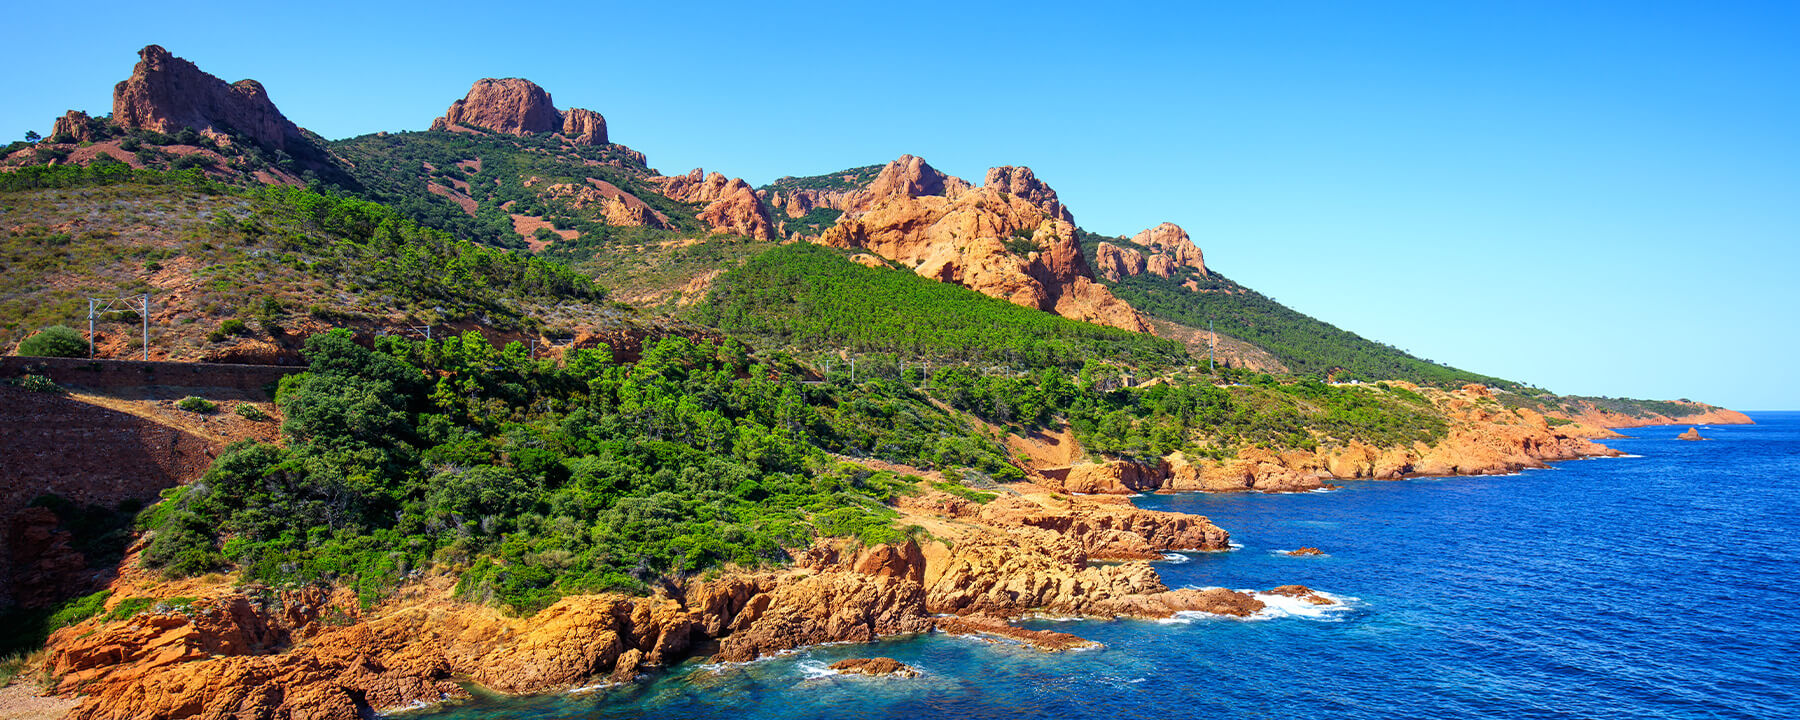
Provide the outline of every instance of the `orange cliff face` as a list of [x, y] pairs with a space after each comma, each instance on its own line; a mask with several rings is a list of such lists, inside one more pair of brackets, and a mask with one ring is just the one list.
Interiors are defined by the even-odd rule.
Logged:
[[846, 214], [817, 241], [835, 247], [864, 249], [913, 269], [919, 275], [959, 285], [1027, 307], [1048, 311], [1067, 317], [1147, 333], [1150, 326], [1137, 311], [1096, 283], [1076, 240], [1075, 227], [1053, 192], [1024, 168], [996, 168], [989, 173], [989, 182], [978, 188], [937, 171], [921, 159], [907, 155], [889, 164], [867, 188], [838, 197]]

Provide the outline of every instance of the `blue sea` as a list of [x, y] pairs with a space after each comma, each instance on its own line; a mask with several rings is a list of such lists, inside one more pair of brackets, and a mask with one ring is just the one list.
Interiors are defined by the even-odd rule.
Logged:
[[[1054, 654], [1009, 644], [938, 635], [818, 648], [744, 665], [710, 666], [694, 661], [631, 688], [550, 697], [489, 698], [409, 716], [434, 719], [663, 717], [680, 718], [1800, 718], [1800, 594], [1795, 591], [1795, 543], [1800, 540], [1800, 413], [1758, 413], [1755, 426], [1703, 426], [1707, 442], [1676, 441], [1682, 427], [1638, 428], [1609, 443], [1630, 457], [1576, 461], [1509, 476], [1345, 483], [1339, 491], [1290, 495], [1168, 495], [1137, 498], [1139, 506], [1208, 515], [1242, 546], [1228, 553], [1189, 553], [1158, 565], [1168, 585], [1257, 589], [1298, 582], [1346, 599], [1347, 609], [1328, 612], [1274, 612], [1262, 619], [1181, 618], [1171, 621], [1035, 621], [1106, 644], [1102, 650]], [[891, 656], [925, 673], [911, 680], [837, 676], [823, 668], [839, 658]], [[1296, 558], [1277, 553], [1303, 546], [1320, 547], [1328, 557]]]

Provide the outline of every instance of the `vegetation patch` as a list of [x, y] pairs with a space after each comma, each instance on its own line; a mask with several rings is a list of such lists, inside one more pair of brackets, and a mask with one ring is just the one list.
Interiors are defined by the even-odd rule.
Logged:
[[742, 337], [756, 345], [808, 351], [826, 350], [853, 353], [890, 353], [915, 363], [927, 360], [996, 364], [1019, 368], [1079, 368], [1088, 360], [1097, 358], [1150, 367], [1187, 363], [1181, 344], [1125, 330], [1071, 320], [902, 271], [866, 267], [849, 261], [841, 252], [815, 245], [801, 243], [776, 247], [718, 278], [708, 299], [693, 311], [691, 319]]
[[533, 359], [517, 344], [495, 349], [475, 333], [423, 342], [387, 337], [368, 350], [340, 331], [313, 337], [306, 345], [310, 371], [284, 378], [276, 395], [285, 415], [286, 446], [245, 442], [230, 446], [197, 483], [172, 490], [140, 519], [156, 535], [143, 554], [145, 563], [175, 577], [237, 568], [245, 579], [279, 584], [331, 580], [347, 583], [368, 603], [424, 567], [443, 567], [460, 573], [459, 594], [529, 614], [568, 592], [643, 591], [661, 580], [724, 566], [754, 567], [787, 563], [787, 551], [820, 536], [850, 536], [870, 544], [908, 537], [887, 502], [914, 487], [909, 479], [830, 459], [832, 455], [873, 457], [924, 467], [970, 467], [989, 474], [1021, 478], [1000, 447], [915, 391], [889, 382], [807, 384], [791, 364], [752, 361], [741, 346], [667, 338], [648, 348], [638, 363], [615, 363], [605, 350], [574, 350], [563, 363]]

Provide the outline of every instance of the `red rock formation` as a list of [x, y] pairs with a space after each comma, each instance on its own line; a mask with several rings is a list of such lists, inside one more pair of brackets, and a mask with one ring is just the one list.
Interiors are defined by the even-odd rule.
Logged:
[[1146, 259], [1139, 250], [1121, 248], [1110, 243], [1103, 242], [1098, 244], [1094, 266], [1100, 275], [1110, 281], [1117, 281], [1124, 277], [1139, 275], [1146, 271]]
[[866, 212], [881, 200], [899, 197], [942, 196], [954, 199], [970, 188], [967, 182], [936, 170], [921, 158], [906, 153], [888, 164], [866, 188], [845, 199], [842, 209], [851, 214]]
[[587, 109], [573, 108], [562, 115], [562, 134], [574, 139], [578, 145], [608, 145], [607, 123], [601, 114]]
[[1020, 628], [1009, 623], [1005, 619], [982, 614], [974, 614], [965, 616], [937, 618], [936, 624], [937, 630], [954, 635], [973, 635], [997, 637], [1021, 642], [1049, 652], [1057, 652], [1098, 647], [1099, 644], [1068, 633]]
[[1678, 436], [1678, 440], [1691, 441], [1697, 441], [1706, 440], [1707, 438], [1703, 437], [1695, 427], [1690, 427]]
[[74, 142], [90, 142], [99, 139], [99, 135], [96, 131], [96, 122], [87, 113], [70, 109], [65, 115], [54, 120], [51, 138], [60, 140], [65, 138]]
[[1020, 197], [1036, 206], [1049, 216], [1074, 225], [1072, 214], [1060, 202], [1056, 192], [1036, 177], [1030, 167], [1016, 166], [1002, 166], [989, 169], [983, 185]]
[[699, 218], [715, 231], [766, 240], [775, 238], [774, 223], [761, 199], [751, 187], [740, 178], [727, 178], [719, 173], [704, 173], [702, 169], [697, 168], [686, 175], [651, 178], [665, 196], [681, 202], [708, 204], [700, 211]]
[[282, 114], [269, 99], [265, 90], [258, 82], [246, 79], [230, 85], [200, 70], [191, 62], [174, 56], [160, 46], [150, 45], [140, 50], [140, 61], [129, 78], [114, 87], [113, 120], [121, 126], [173, 134], [183, 128], [191, 128], [216, 139], [224, 139], [233, 131], [272, 148], [285, 149], [292, 143], [304, 141], [299, 128]]
[[474, 83], [465, 98], [454, 101], [443, 116], [432, 123], [431, 130], [444, 130], [455, 125], [466, 125], [513, 135], [554, 132], [562, 128], [562, 114], [554, 107], [550, 95], [536, 84], [521, 78], [484, 78]]
[[1178, 268], [1191, 268], [1203, 275], [1207, 273], [1201, 250], [1194, 244], [1183, 229], [1172, 223], [1164, 222], [1153, 228], [1145, 230], [1133, 237], [1132, 242], [1153, 251], [1147, 262], [1149, 271], [1162, 277], [1168, 277], [1174, 274]]
[[443, 116], [433, 121], [431, 130], [449, 130], [459, 126], [474, 127], [512, 135], [560, 132], [582, 145], [602, 145], [608, 143], [605, 118], [595, 111], [577, 108], [564, 112], [557, 110], [549, 93], [531, 81], [521, 78], [485, 78], [475, 82], [465, 98], [454, 101]]
[[[1028, 199], [987, 186], [974, 190], [961, 180], [941, 174], [917, 157], [904, 156], [887, 165], [869, 188], [850, 201], [852, 208], [866, 208], [858, 215], [845, 217], [821, 236], [819, 243], [846, 248], [862, 248], [910, 267], [921, 276], [960, 285], [1020, 305], [1056, 313], [1068, 317], [1143, 332], [1149, 327], [1136, 311], [1095, 282], [1077, 243], [1073, 224], [1047, 215]], [[1033, 249], [1022, 253], [1011, 246], [1028, 236]]]
[[853, 658], [841, 660], [831, 664], [829, 668], [844, 674], [859, 674], [875, 676], [887, 676], [907, 678], [917, 677], [919, 673], [916, 669], [892, 659], [883, 658]]

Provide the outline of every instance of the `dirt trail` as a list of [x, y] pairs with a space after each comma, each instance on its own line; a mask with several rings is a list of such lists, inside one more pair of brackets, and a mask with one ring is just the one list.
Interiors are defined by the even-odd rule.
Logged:
[[37, 684], [21, 677], [15, 680], [11, 685], [0, 689], [0, 720], [54, 720], [63, 716], [80, 704], [80, 699], [40, 696]]

